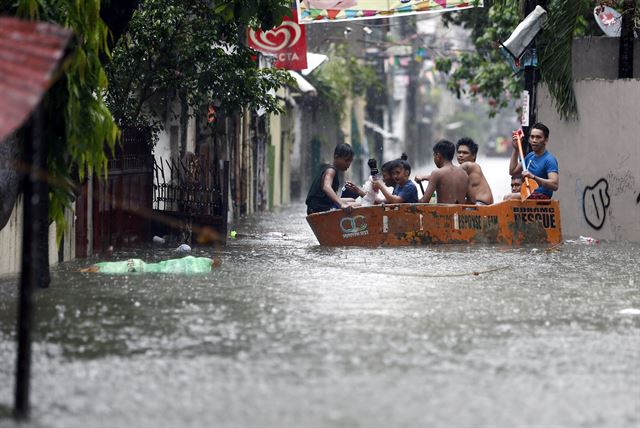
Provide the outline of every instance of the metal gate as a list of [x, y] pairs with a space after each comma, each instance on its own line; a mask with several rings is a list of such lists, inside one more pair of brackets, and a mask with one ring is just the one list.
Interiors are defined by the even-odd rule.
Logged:
[[200, 243], [225, 243], [227, 231], [229, 161], [216, 162], [203, 155], [188, 154], [182, 157], [175, 156], [167, 158], [158, 157], [154, 159], [153, 209], [154, 213], [153, 233], [160, 236], [168, 234], [177, 235], [180, 241], [190, 243], [195, 240]]

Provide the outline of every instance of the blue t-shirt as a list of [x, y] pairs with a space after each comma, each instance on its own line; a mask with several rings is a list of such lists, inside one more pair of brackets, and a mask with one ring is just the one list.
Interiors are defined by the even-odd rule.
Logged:
[[399, 196], [403, 199], [403, 203], [418, 203], [418, 194], [416, 186], [413, 181], [409, 180], [402, 186], [398, 185], [397, 184], [394, 188], [392, 195]]
[[[527, 166], [527, 170], [536, 176], [546, 179], [549, 179], [549, 173], [553, 172], [558, 173], [558, 163], [556, 158], [550, 152], [546, 151], [541, 156], [537, 157], [534, 152], [528, 153], [525, 157], [525, 165]], [[533, 193], [543, 193], [551, 198], [553, 191], [540, 185]]]

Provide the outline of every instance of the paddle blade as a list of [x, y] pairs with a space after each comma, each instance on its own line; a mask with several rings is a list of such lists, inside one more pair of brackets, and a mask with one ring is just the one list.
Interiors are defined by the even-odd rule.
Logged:
[[521, 201], [525, 201], [539, 186], [538, 185], [534, 180], [530, 180], [526, 177], [525, 179], [521, 186], [520, 193], [521, 197]]

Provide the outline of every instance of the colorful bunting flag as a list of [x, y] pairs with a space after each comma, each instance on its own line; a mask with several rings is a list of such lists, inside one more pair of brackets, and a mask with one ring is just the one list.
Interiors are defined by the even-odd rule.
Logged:
[[374, 18], [382, 18], [395, 16], [453, 11], [474, 7], [483, 7], [483, 0], [298, 0], [299, 23], [303, 24], [332, 21], [345, 21]]

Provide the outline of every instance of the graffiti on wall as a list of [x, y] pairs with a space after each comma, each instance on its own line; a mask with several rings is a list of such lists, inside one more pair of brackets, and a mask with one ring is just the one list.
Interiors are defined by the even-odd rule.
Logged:
[[[625, 201], [628, 196], [636, 198], [635, 192], [637, 180], [633, 171], [629, 169], [622, 169], [615, 172], [611, 171], [603, 177], [599, 178], [593, 185], [583, 185], [582, 180], [576, 179], [576, 193], [579, 197], [579, 202], [582, 207], [584, 221], [594, 229], [599, 230], [603, 227], [609, 216], [612, 230], [616, 228], [612, 210], [610, 209], [611, 199], [620, 196], [624, 196]], [[636, 204], [640, 204], [640, 193], [635, 200]]]
[[584, 217], [588, 224], [596, 230], [600, 230], [605, 223], [608, 208], [610, 204], [609, 188], [609, 184], [607, 180], [601, 177], [593, 186], [587, 186], [584, 188], [582, 200], [582, 206]]

